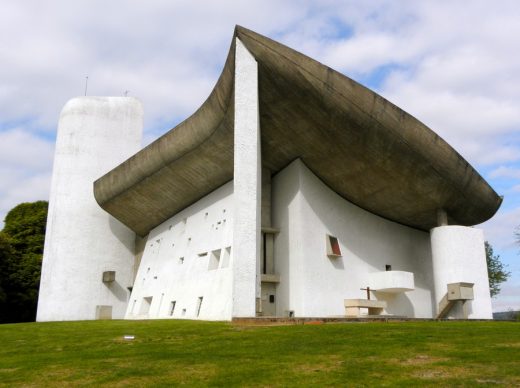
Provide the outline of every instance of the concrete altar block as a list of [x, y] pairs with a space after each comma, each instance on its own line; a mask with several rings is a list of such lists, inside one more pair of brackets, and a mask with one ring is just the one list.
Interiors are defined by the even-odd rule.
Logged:
[[360, 308], [368, 308], [368, 315], [380, 315], [385, 308], [387, 307], [387, 303], [384, 301], [373, 300], [363, 299], [344, 299], [345, 312], [346, 316], [360, 317]]

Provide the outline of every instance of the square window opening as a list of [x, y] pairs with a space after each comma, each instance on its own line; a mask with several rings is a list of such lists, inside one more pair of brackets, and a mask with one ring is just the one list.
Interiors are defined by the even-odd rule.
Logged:
[[327, 253], [328, 257], [337, 257], [342, 256], [340, 246], [337, 237], [329, 235], [326, 235]]

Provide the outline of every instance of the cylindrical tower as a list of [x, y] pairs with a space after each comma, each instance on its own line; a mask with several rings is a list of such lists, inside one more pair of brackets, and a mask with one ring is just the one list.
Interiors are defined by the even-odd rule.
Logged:
[[[492, 311], [484, 244], [483, 233], [480, 229], [455, 225], [435, 227], [431, 231], [431, 241], [436, 305], [437, 309], [441, 301], [448, 291], [448, 284], [463, 282], [473, 283], [473, 300], [468, 301], [468, 318], [479, 319], [492, 319]], [[463, 318], [463, 313], [460, 305], [456, 305], [447, 316], [455, 318]]]
[[100, 318], [124, 318], [129, 292], [127, 287], [132, 286], [135, 236], [133, 232], [99, 207], [93, 196], [93, 182], [98, 178], [138, 151], [140, 147], [143, 123], [143, 110], [139, 99], [125, 97], [79, 97], [68, 101], [61, 113], [58, 128], [43, 261], [37, 315], [37, 321], [76, 320], [86, 320]]

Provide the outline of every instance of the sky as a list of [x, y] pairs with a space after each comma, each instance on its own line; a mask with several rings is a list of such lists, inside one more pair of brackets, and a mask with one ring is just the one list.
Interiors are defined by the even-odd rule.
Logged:
[[84, 94], [88, 75], [88, 95], [135, 96], [143, 102], [145, 113], [144, 146], [194, 112], [210, 93], [222, 69], [236, 23], [251, 29], [312, 57], [374, 90], [430, 127], [456, 149], [504, 198], [501, 208], [492, 219], [479, 226], [511, 274], [500, 295], [493, 300], [494, 311], [520, 310], [520, 245], [515, 244], [514, 230], [520, 223], [520, 5], [517, 0], [427, 1], [384, 0], [350, 1], [323, 0], [319, 1], [250, 0], [246, 1], [88, 0], [29, 0], [19, 1], [1, 0], [0, 5], [0, 225], [9, 209], [23, 201], [48, 200], [57, 123], [61, 109], [68, 99]]

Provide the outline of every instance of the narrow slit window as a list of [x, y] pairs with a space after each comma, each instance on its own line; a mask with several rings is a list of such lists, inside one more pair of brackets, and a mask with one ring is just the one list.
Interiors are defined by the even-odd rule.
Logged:
[[198, 297], [197, 304], [196, 312], [196, 316], [199, 317], [202, 304], [203, 300], [203, 299], [202, 295], [201, 297]]
[[169, 314], [171, 316], [173, 316], [175, 310], [176, 302], [177, 301], [171, 301], [170, 305], [170, 309]]
[[262, 274], [266, 274], [267, 268], [267, 238], [266, 233], [262, 233], [262, 261], [261, 272]]

